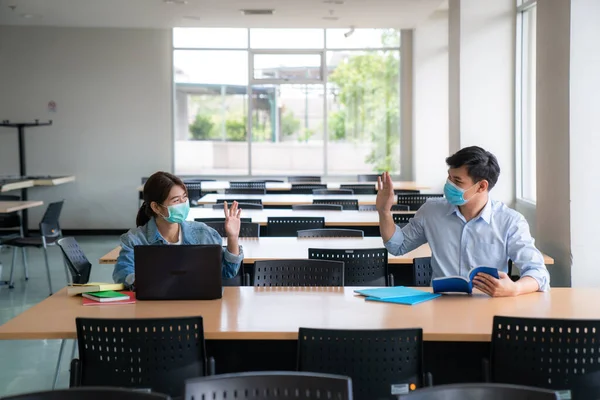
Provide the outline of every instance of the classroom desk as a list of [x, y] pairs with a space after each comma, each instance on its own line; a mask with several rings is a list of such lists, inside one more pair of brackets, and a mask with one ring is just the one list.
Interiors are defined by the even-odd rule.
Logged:
[[[202, 184], [202, 191], [221, 191], [230, 188], [230, 181], [204, 181]], [[394, 190], [427, 190], [431, 189], [430, 187], [418, 185], [416, 182], [404, 181], [394, 182]], [[290, 191], [292, 187], [292, 183], [286, 182], [266, 182], [265, 185], [267, 192]], [[320, 184], [326, 184], [328, 189], [340, 189], [341, 185], [367, 185], [372, 184], [375, 188], [376, 184], [375, 182], [323, 182]], [[143, 185], [138, 187], [138, 191], [143, 191]], [[296, 183], [299, 184], [312, 184], [310, 183]]]
[[243, 199], [247, 199], [262, 200], [263, 206], [270, 207], [276, 206], [281, 207], [291, 207], [292, 205], [313, 204], [313, 200], [318, 199], [326, 200], [331, 199], [342, 200], [358, 200], [359, 205], [375, 205], [376, 195], [315, 195], [277, 194], [255, 195], [233, 194], [207, 194], [198, 200], [198, 204], [216, 204], [218, 199], [230, 200]]
[[0, 327], [0, 340], [47, 339], [76, 339], [75, 318], [146, 318], [202, 316], [207, 355], [215, 358], [218, 373], [269, 370], [296, 370], [298, 328], [305, 327], [332, 329], [395, 329], [419, 327], [423, 329], [425, 371], [432, 372], [436, 384], [482, 381], [481, 359], [489, 356], [493, 316], [498, 315], [545, 318], [600, 319], [600, 308], [593, 306], [600, 296], [600, 288], [554, 288], [546, 293], [536, 293], [510, 298], [491, 298], [476, 291], [472, 296], [464, 295], [445, 296], [413, 306], [368, 302], [352, 293], [355, 288], [276, 288], [224, 287], [223, 299], [211, 301], [141, 301], [131, 305], [83, 307], [81, 297], [68, 297], [63, 289], [17, 316]]
[[0, 177], [0, 193], [29, 188], [34, 186], [34, 180], [26, 180], [6, 178]]
[[0, 213], [10, 213], [19, 211], [35, 207], [41, 206], [44, 204], [43, 201], [0, 201]]
[[[262, 237], [260, 238], [240, 238], [239, 242], [244, 248], [244, 264], [251, 264], [258, 260], [281, 259], [303, 259], [308, 258], [308, 248], [350, 249], [383, 248], [383, 240], [379, 237], [351, 238], [312, 238], [300, 239], [293, 237]], [[431, 249], [427, 243], [404, 255], [396, 256], [389, 254], [388, 264], [412, 264], [414, 257], [431, 257]], [[120, 249], [120, 245], [99, 259], [99, 264], [116, 264]], [[545, 264], [550, 265], [555, 262], [551, 257], [544, 255]], [[227, 244], [227, 239], [223, 238], [223, 245]]]
[[[241, 218], [252, 218], [252, 223], [258, 223], [262, 226], [266, 226], [268, 217], [325, 217], [325, 226], [347, 227], [352, 226], [379, 226], [378, 212], [374, 211], [356, 211], [352, 210], [338, 211], [315, 211], [303, 210], [281, 209], [247, 210], [243, 209]], [[224, 211], [221, 209], [215, 209], [203, 207], [191, 208], [187, 220], [192, 221], [197, 218], [224, 218]], [[409, 211], [405, 212], [394, 212], [394, 214], [407, 214], [414, 215], [415, 211]]]

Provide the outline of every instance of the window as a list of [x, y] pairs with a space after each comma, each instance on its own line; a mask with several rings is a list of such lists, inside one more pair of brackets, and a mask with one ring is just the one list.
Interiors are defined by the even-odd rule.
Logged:
[[517, 181], [517, 192], [518, 198], [532, 202], [536, 202], [536, 8], [535, 2], [528, 1], [518, 6], [517, 42], [516, 107]]
[[175, 141], [175, 172], [182, 175], [283, 176], [296, 174], [319, 175], [353, 175], [388, 170], [396, 174], [400, 172], [400, 101], [399, 94], [400, 64], [399, 31], [391, 29], [357, 29], [351, 36], [344, 35], [349, 30], [297, 29], [179, 28], [174, 28]]

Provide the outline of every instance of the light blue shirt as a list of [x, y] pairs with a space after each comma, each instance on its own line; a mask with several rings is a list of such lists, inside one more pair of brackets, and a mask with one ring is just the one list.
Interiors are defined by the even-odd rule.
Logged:
[[501, 202], [490, 199], [478, 217], [467, 222], [457, 206], [450, 205], [445, 198], [428, 200], [417, 212], [407, 225], [401, 229], [397, 226], [394, 235], [385, 245], [389, 252], [395, 255], [401, 255], [411, 251], [428, 242], [432, 252], [432, 262], [433, 278], [459, 275], [467, 278], [470, 269], [480, 266], [496, 267], [499, 271], [508, 272], [508, 259], [512, 260], [514, 266], [519, 269], [521, 276], [529, 276], [537, 281], [541, 292], [549, 289], [550, 278], [541, 253], [535, 246], [526, 221], [520, 213], [509, 208]]
[[[141, 245], [169, 245], [159, 232], [154, 218], [151, 218], [146, 225], [132, 229], [121, 236], [121, 250], [113, 272], [113, 279], [115, 283], [122, 283], [130, 287], [134, 282], [135, 276], [134, 247]], [[222, 239], [217, 231], [200, 222], [186, 222], [181, 223], [180, 231], [182, 244], [186, 245], [209, 244], [222, 244]], [[239, 254], [235, 255], [230, 253], [225, 246], [222, 253], [222, 278], [231, 278], [236, 276], [244, 257], [242, 246], [239, 246]]]

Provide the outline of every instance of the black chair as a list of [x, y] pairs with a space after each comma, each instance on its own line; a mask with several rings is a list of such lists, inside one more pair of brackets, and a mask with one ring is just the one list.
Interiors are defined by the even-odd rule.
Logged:
[[[21, 217], [19, 212], [15, 212], [11, 213], [0, 213], [0, 250], [4, 244], [9, 241], [23, 236], [23, 230]], [[12, 195], [0, 195], [0, 201], [20, 201], [20, 197]], [[26, 253], [25, 248], [21, 248], [24, 266], [27, 266]], [[17, 254], [17, 248], [13, 246], [13, 263], [15, 262]], [[10, 280], [8, 281], [1, 281], [0, 284], [5, 285], [10, 285]], [[28, 280], [28, 272], [26, 268], [25, 274], [26, 276], [26, 280]], [[2, 264], [0, 261], [0, 267]]]
[[[240, 227], [239, 237], [252, 237], [256, 238], [260, 236], [260, 224], [256, 223], [241, 222]], [[226, 237], [225, 226], [224, 222], [207, 222], [206, 225], [216, 230], [222, 237]]]
[[344, 210], [358, 210], [359, 208], [358, 199], [314, 199], [312, 204], [328, 204], [341, 205]]
[[184, 317], [180, 318], [145, 319], [140, 318], [128, 319], [104, 319], [76, 318], [76, 325], [80, 359], [74, 359], [71, 363], [70, 386], [111, 386], [129, 388], [149, 389], [172, 396], [179, 396], [183, 394], [184, 383], [186, 379], [208, 375], [214, 373], [214, 359], [207, 363], [202, 317]]
[[[409, 207], [405, 205], [400, 205], [396, 204], [391, 207], [390, 211], [394, 212], [395, 211], [409, 211]], [[376, 206], [377, 205], [359, 205], [359, 211], [377, 211]]]
[[236, 198], [234, 199], [217, 199], [216, 204], [221, 204], [221, 208], [222, 206], [223, 208], [222, 203], [227, 202], [230, 207], [235, 200], [239, 203], [250, 204], [258, 204], [262, 205], [262, 199], [252, 199]]
[[2, 397], [3, 400], [108, 400], [170, 400], [169, 396], [157, 393], [148, 393], [137, 391], [118, 388], [104, 388], [100, 387], [90, 388], [74, 388], [63, 390], [56, 390], [39, 392], [15, 395], [15, 396]]
[[321, 177], [319, 176], [289, 176], [288, 178], [288, 182], [291, 183], [320, 183], [321, 181]]
[[313, 229], [301, 230], [297, 231], [297, 237], [300, 238], [364, 238], [364, 231], [360, 230], [350, 229], [346, 229], [326, 228], [324, 229]]
[[324, 204], [304, 204], [300, 205], [292, 205], [292, 210], [299, 211], [342, 211], [343, 209], [342, 205]]
[[[52, 293], [52, 287], [49, 263], [48, 259], [47, 248], [49, 246], [55, 245], [58, 240], [61, 236], [61, 231], [59, 221], [60, 216], [64, 202], [64, 200], [59, 202], [50, 203], [45, 212], [39, 225], [40, 236], [31, 236], [13, 239], [4, 243], [8, 246], [23, 248], [31, 247], [36, 248], [42, 248], [45, 261], [50, 296]], [[9, 288], [14, 288], [14, 269], [16, 261], [15, 253], [13, 253], [13, 261], [11, 267], [9, 282]], [[24, 265], [26, 272], [26, 280], [27, 278], [27, 264], [24, 258]], [[65, 270], [67, 283], [69, 280], [68, 271]]]
[[229, 184], [229, 188], [232, 189], [265, 189], [266, 185], [266, 181], [231, 181]]
[[187, 380], [185, 386], [185, 400], [352, 400], [352, 383], [350, 378], [343, 376], [296, 372], [247, 372], [245, 373], [216, 375], [210, 377]]
[[398, 194], [397, 197], [397, 204], [408, 205], [411, 211], [415, 211], [419, 209], [428, 199], [437, 198], [441, 198], [444, 196], [441, 194], [429, 194], [425, 195], [421, 194]]
[[341, 184], [339, 189], [349, 189], [353, 190], [354, 194], [359, 194], [370, 195], [377, 194], [377, 190], [373, 184], [361, 184], [363, 185], [357, 184]]
[[382, 175], [376, 174], [358, 174], [357, 177], [358, 182], [377, 182], [378, 178]]
[[395, 211], [410, 211], [410, 207], [407, 205], [399, 204], [395, 204], [394, 206], [393, 204], [390, 211], [394, 212]]
[[298, 371], [339, 374], [350, 377], [353, 383], [353, 399], [358, 400], [387, 399], [396, 400], [397, 396], [392, 394], [394, 385], [405, 383], [421, 387], [431, 384], [430, 376], [424, 372], [423, 351], [423, 338], [422, 329], [360, 330], [343, 330], [313, 329], [300, 327], [298, 339]]
[[327, 189], [327, 185], [325, 184], [292, 184], [291, 187], [291, 194], [313, 194], [313, 190], [320, 189]]
[[254, 195], [265, 195], [266, 193], [266, 189], [264, 188], [228, 188], [230, 189], [225, 189], [225, 194], [235, 194]]
[[227, 287], [231, 287], [250, 286], [250, 274], [246, 273], [244, 268], [244, 264], [242, 263], [238, 271], [237, 275], [231, 278], [222, 279], [222, 286]]
[[[197, 222], [207, 223], [212, 222], [225, 222], [225, 217], [221, 218], [195, 218], [194, 221]], [[243, 224], [245, 222], [250, 223], [252, 222], [251, 218], [240, 218], [240, 220]], [[223, 207], [221, 204], [221, 208]]]
[[83, 284], [88, 283], [91, 271], [92, 264], [90, 263], [77, 242], [74, 237], [68, 237], [58, 240], [58, 245], [62, 252], [64, 261], [71, 275], [71, 280], [73, 284]]
[[296, 287], [300, 286], [321, 287], [333, 287], [337, 286], [342, 287], [344, 284], [344, 262], [336, 261], [314, 260], [301, 259], [297, 260], [274, 260], [256, 261], [254, 265], [254, 287], [271, 286], [283, 286]]
[[393, 276], [388, 273], [388, 253], [385, 248], [367, 249], [328, 249], [308, 248], [309, 259], [316, 259], [342, 261], [346, 264], [344, 272], [345, 280], [344, 286], [394, 286], [393, 281]]
[[489, 368], [484, 369], [486, 380], [492, 382], [532, 386], [555, 390], [577, 389], [573, 382], [577, 381], [580, 386], [585, 384], [589, 386], [589, 392], [579, 398], [583, 399], [600, 398], [600, 388], [594, 387], [592, 378], [586, 384], [586, 375], [592, 372], [597, 379], [600, 366], [598, 348], [598, 341], [600, 337], [600, 320], [528, 318], [495, 316], [493, 322]]
[[420, 194], [421, 192], [420, 190], [408, 189], [395, 189], [394, 192], [394, 194], [398, 195], [399, 194]]
[[474, 384], [463, 384], [443, 385], [417, 390], [405, 395], [400, 395], [400, 400], [504, 400], [558, 400], [562, 398], [556, 392], [537, 388], [522, 386], [499, 384], [494, 384], [476, 383]]
[[312, 194], [317, 195], [353, 195], [354, 193], [355, 192], [351, 189], [313, 189]]
[[[256, 203], [246, 203], [238, 202], [238, 208], [244, 209], [247, 210], [263, 210], [264, 208], [262, 204]], [[217, 209], [222, 210], [223, 208], [223, 202], [212, 205], [212, 209]], [[232, 204], [232, 202], [228, 202], [228, 208], [230, 208]]]
[[183, 181], [186, 188], [191, 207], [195, 207], [198, 206], [198, 200], [203, 197], [202, 188], [202, 181]]
[[431, 286], [432, 274], [431, 257], [421, 257], [413, 259], [413, 281], [411, 286], [420, 287], [427, 287]]
[[284, 237], [297, 237], [297, 231], [309, 229], [321, 229], [325, 227], [325, 217], [267, 217], [267, 231], [269, 236]]
[[403, 227], [410, 222], [410, 221], [414, 216], [414, 214], [392, 214], [393, 219], [395, 224], [400, 225], [398, 226]]

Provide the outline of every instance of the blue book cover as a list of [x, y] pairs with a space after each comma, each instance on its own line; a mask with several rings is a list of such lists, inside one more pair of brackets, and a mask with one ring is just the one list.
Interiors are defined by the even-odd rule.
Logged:
[[471, 294], [473, 287], [473, 278], [479, 273], [485, 273], [495, 278], [499, 279], [498, 270], [491, 267], [481, 266], [471, 270], [468, 278], [459, 276], [455, 276], [436, 278], [432, 280], [433, 292], [436, 293], [466, 293]]
[[357, 290], [353, 291], [363, 296], [380, 299], [391, 298], [395, 298], [411, 296], [423, 295], [428, 293], [421, 290], [415, 289], [409, 287], [399, 286], [394, 287], [386, 287]]
[[381, 298], [367, 297], [366, 300], [369, 301], [376, 301], [380, 302], [400, 304], [407, 305], [415, 305], [427, 301], [434, 299], [441, 296], [441, 294], [437, 294], [424, 292], [420, 292], [423, 294], [418, 295], [398, 297], [394, 298]]

